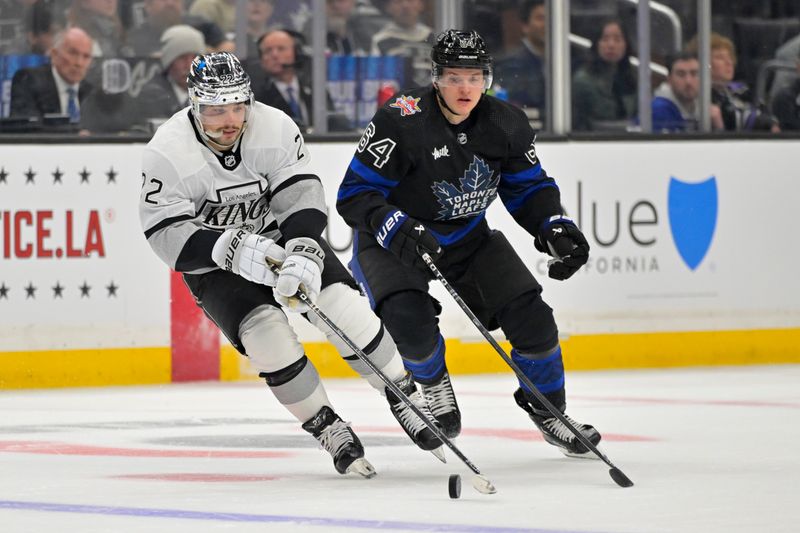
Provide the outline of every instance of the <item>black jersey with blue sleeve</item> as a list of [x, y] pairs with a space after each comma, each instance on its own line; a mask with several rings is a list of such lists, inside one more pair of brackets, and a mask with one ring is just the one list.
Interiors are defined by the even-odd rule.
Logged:
[[535, 134], [522, 110], [485, 94], [469, 117], [459, 125], [449, 124], [440, 109], [432, 86], [396, 94], [379, 109], [365, 130], [338, 191], [337, 209], [348, 224], [358, 230], [374, 235], [387, 213], [399, 209], [423, 223], [444, 247], [459, 245], [486, 231], [485, 211], [498, 196], [518, 223], [535, 236], [543, 221], [561, 212], [559, 188], [542, 167], [535, 150]]

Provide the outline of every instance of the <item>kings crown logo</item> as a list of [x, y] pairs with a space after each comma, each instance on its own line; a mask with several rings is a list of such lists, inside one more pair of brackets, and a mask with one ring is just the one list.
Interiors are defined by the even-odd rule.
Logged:
[[433, 191], [439, 202], [441, 209], [437, 215], [436, 220], [447, 220], [466, 217], [483, 212], [496, 197], [499, 180], [499, 175], [494, 178], [494, 171], [482, 160], [475, 155], [473, 161], [459, 180], [458, 186], [448, 181], [435, 182], [432, 187]]

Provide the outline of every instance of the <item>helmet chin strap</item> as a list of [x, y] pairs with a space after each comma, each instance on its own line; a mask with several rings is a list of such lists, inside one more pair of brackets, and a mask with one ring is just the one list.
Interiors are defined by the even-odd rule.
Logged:
[[439, 90], [438, 84], [434, 83], [433, 85], [435, 90], [436, 96], [439, 103], [448, 111], [454, 115], [458, 116], [458, 114], [449, 107], [445, 100], [442, 96]]

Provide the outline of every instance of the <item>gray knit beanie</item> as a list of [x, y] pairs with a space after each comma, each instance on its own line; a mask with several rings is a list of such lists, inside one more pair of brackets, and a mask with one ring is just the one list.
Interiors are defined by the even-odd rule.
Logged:
[[205, 52], [205, 44], [203, 34], [198, 30], [188, 25], [175, 25], [165, 30], [161, 37], [161, 54], [160, 61], [163, 70], [167, 70], [176, 58], [186, 53], [201, 54]]

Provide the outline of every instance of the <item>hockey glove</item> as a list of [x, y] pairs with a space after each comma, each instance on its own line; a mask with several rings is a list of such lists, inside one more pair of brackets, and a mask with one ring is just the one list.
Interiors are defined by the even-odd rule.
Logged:
[[325, 255], [317, 242], [309, 238], [302, 237], [289, 240], [286, 244], [286, 252], [287, 256], [280, 270], [274, 294], [276, 301], [289, 311], [304, 313], [311, 309], [297, 297], [298, 290], [302, 290], [311, 301], [315, 301], [320, 292], [321, 284], [321, 275]]
[[241, 276], [249, 281], [274, 287], [276, 283], [277, 277], [270, 268], [269, 264], [281, 264], [286, 256], [284, 249], [270, 239], [241, 229], [228, 229], [217, 240], [212, 251], [212, 260], [221, 268]]
[[576, 272], [588, 261], [589, 245], [583, 234], [570, 218], [560, 215], [556, 215], [551, 217], [542, 224], [538, 236], [533, 240], [537, 249], [554, 257], [548, 263], [548, 276], [557, 280], [564, 280], [570, 277]]
[[384, 248], [389, 250], [398, 257], [403, 264], [416, 267], [427, 268], [420, 254], [427, 252], [434, 261], [442, 255], [443, 251], [438, 241], [424, 225], [399, 209], [393, 209], [387, 212], [383, 211], [373, 217], [373, 226], [378, 243]]

